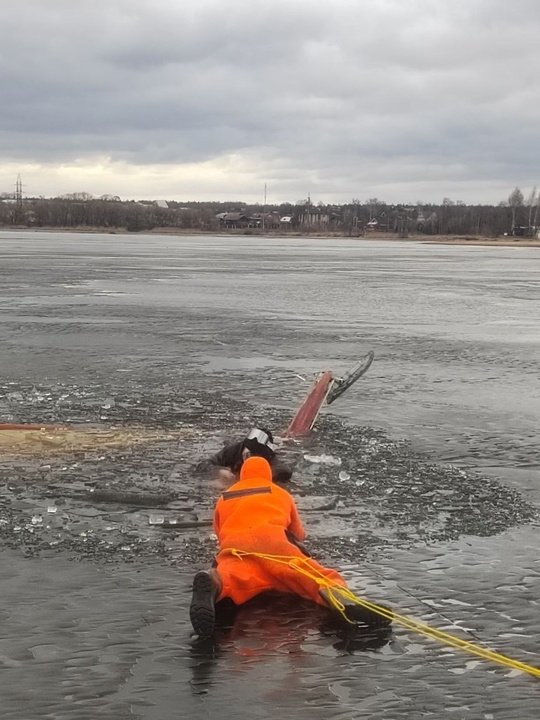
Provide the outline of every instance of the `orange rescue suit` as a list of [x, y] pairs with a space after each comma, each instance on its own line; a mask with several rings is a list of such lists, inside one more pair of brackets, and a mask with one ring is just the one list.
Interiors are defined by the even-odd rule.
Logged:
[[306, 536], [293, 498], [286, 490], [272, 483], [272, 473], [269, 463], [261, 457], [249, 457], [241, 467], [240, 479], [221, 496], [216, 505], [214, 516], [214, 529], [219, 541], [216, 569], [222, 583], [219, 600], [229, 597], [237, 604], [242, 604], [260, 593], [271, 590], [294, 594], [321, 604], [325, 604], [319, 593], [319, 587], [316, 581], [302, 574], [296, 568], [267, 559], [252, 556], [236, 557], [229, 551], [233, 549], [248, 552], [287, 557], [300, 557], [317, 573], [323, 575], [337, 585], [346, 587], [345, 580], [334, 570], [325, 568], [311, 558], [307, 558], [297, 546], [287, 539], [286, 530], [301, 542]]

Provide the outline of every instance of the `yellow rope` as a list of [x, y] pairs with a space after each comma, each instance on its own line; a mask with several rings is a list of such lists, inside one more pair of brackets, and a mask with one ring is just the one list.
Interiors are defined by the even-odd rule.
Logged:
[[292, 556], [282, 556], [232, 549], [227, 549], [231, 554], [240, 559], [247, 557], [254, 557], [288, 566], [297, 571], [328, 591], [328, 599], [331, 605], [350, 623], [345, 611], [345, 604], [339, 599], [338, 595], [345, 600], [363, 607], [387, 619], [392, 620], [409, 629], [432, 639], [438, 640], [454, 648], [460, 649], [482, 658], [507, 667], [525, 672], [540, 679], [540, 669], [491, 650], [484, 648], [408, 617], [398, 614], [374, 603], [356, 596], [349, 588], [337, 585], [330, 580], [310, 564], [309, 558]]

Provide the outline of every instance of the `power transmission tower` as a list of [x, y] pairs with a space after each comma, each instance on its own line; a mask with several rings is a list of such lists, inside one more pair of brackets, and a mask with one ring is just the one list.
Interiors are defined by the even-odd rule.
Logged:
[[15, 195], [16, 203], [17, 205], [22, 206], [22, 191], [23, 187], [22, 180], [20, 174], [17, 176], [16, 187], [16, 191]]
[[23, 211], [23, 185], [22, 180], [20, 174], [19, 174], [16, 181], [15, 188], [15, 208], [14, 217], [15, 223], [22, 222], [24, 214]]

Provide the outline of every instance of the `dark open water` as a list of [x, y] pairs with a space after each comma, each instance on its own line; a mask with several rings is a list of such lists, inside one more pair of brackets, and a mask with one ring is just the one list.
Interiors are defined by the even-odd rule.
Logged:
[[[161, 237], [23, 233], [0, 234], [0, 366], [15, 409], [17, 394], [33, 383], [45, 388], [61, 381], [80, 388], [118, 378], [118, 397], [125, 391], [127, 377], [142, 387], [147, 377], [176, 387], [195, 372], [219, 393], [289, 411], [308, 385], [298, 378], [328, 367], [343, 372], [363, 353], [373, 348], [377, 359], [366, 377], [329, 410], [361, 425], [383, 427], [392, 437], [408, 439], [435, 462], [451, 463], [489, 475], [521, 491], [528, 502], [539, 505], [537, 432], [540, 425], [540, 254], [538, 249], [442, 246], [357, 240]], [[347, 649], [312, 608], [288, 604], [247, 608], [211, 649], [192, 646], [187, 619], [190, 580], [196, 564], [174, 568], [155, 560], [106, 565], [74, 560], [57, 551], [25, 558], [19, 549], [3, 549], [1, 559], [0, 631], [1, 703], [3, 718], [332, 718], [451, 718], [457, 720], [538, 720], [538, 680], [445, 649], [397, 627], [392, 641], [374, 649]], [[451, 630], [453, 622], [500, 651], [538, 665], [540, 585], [537, 522], [489, 537], [463, 536], [452, 541], [401, 547], [395, 543], [363, 565], [341, 566], [353, 585], [410, 614]]]

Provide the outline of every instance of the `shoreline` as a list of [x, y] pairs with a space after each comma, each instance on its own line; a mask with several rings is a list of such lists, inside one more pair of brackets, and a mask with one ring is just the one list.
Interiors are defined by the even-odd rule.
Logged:
[[255, 230], [248, 231], [242, 230], [233, 231], [172, 228], [154, 228], [150, 230], [135, 232], [128, 231], [124, 228], [116, 228], [112, 229], [95, 227], [81, 227], [77, 228], [59, 227], [44, 227], [2, 226], [0, 232], [12, 232], [19, 231], [30, 232], [120, 235], [165, 235], [173, 237], [191, 235], [233, 237], [259, 237], [296, 238], [300, 237], [318, 239], [355, 239], [375, 242], [379, 240], [398, 242], [418, 242], [423, 244], [444, 245], [460, 245], [494, 247], [540, 247], [540, 238], [499, 237], [493, 238], [474, 236], [444, 235], [411, 235], [405, 238], [400, 237], [393, 233], [371, 233], [366, 235], [354, 236], [343, 233], [310, 232], [306, 233], [296, 232], [262, 232]]

